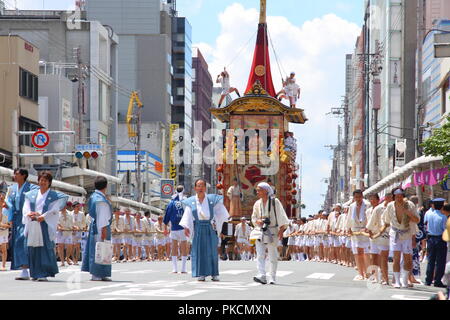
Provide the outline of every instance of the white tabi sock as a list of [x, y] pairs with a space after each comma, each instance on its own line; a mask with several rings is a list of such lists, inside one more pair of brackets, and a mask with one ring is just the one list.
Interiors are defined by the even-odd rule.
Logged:
[[177, 269], [177, 256], [172, 256], [172, 260], [173, 270], [174, 273], [178, 272]]
[[22, 269], [22, 271], [20, 275], [20, 277], [29, 277], [29, 274], [28, 269]]
[[400, 278], [400, 272], [394, 272], [394, 276], [395, 282], [394, 286], [399, 287], [401, 287]]
[[182, 256], [182, 263], [181, 272], [185, 273], [187, 272], [186, 270], [187, 256]]
[[408, 287], [408, 283], [409, 273], [408, 271], [402, 270], [401, 272], [401, 276], [400, 281], [401, 285], [403, 288], [407, 288]]

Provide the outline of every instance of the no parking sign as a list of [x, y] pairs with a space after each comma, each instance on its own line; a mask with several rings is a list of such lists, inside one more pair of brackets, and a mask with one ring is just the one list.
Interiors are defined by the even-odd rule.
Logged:
[[31, 141], [37, 152], [44, 152], [47, 150], [43, 149], [48, 146], [50, 142], [50, 138], [47, 132], [46, 132], [42, 130], [37, 130], [32, 136]]
[[170, 179], [161, 179], [161, 199], [171, 199], [171, 198], [174, 193], [174, 185], [175, 181]]

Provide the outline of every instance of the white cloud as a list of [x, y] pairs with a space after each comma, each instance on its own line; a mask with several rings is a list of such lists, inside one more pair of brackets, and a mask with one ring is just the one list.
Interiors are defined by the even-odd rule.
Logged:
[[[331, 168], [330, 151], [323, 146], [337, 143], [337, 120], [325, 116], [332, 107], [340, 107], [341, 97], [345, 92], [345, 54], [352, 52], [360, 29], [356, 24], [348, 22], [332, 13], [306, 22], [299, 27], [284, 17], [268, 17], [269, 32], [283, 70], [283, 76], [292, 71], [297, 72], [297, 81], [302, 89], [302, 97], [298, 107], [304, 108], [310, 121], [305, 125], [291, 125], [299, 142], [299, 153], [303, 154], [304, 171], [304, 201], [311, 207], [322, 205], [322, 198], [319, 194], [327, 192], [320, 180], [329, 176]], [[232, 86], [236, 86], [242, 93], [246, 86], [252, 61], [255, 42], [255, 37], [248, 43], [249, 39], [256, 33], [259, 12], [254, 9], [246, 9], [240, 4], [236, 3], [226, 8], [219, 16], [221, 31], [214, 44], [197, 44], [208, 61], [213, 79], [226, 66], [230, 73]], [[276, 89], [281, 90], [281, 77], [273, 51], [270, 51], [272, 74]]]

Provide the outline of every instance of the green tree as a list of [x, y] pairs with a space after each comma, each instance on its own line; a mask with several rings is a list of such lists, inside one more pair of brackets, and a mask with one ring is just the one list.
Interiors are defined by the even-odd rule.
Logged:
[[443, 156], [443, 165], [450, 165], [450, 115], [447, 118], [447, 123], [443, 127], [439, 129], [433, 130], [433, 135], [422, 144], [421, 145], [424, 149], [424, 154], [428, 156], [436, 156], [434, 157]]

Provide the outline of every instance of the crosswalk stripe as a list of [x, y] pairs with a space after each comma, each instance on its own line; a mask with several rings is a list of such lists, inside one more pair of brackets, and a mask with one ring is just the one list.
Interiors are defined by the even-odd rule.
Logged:
[[251, 270], [229, 270], [225, 271], [221, 271], [220, 274], [226, 274], [237, 275], [245, 273], [251, 272]]
[[277, 271], [276, 276], [279, 277], [284, 277], [289, 275], [293, 273], [292, 271]]
[[311, 279], [328, 280], [332, 278], [336, 274], [330, 273], [314, 273], [310, 275], [305, 278]]
[[74, 294], [78, 294], [88, 292], [97, 291], [107, 289], [118, 288], [116, 287], [126, 286], [131, 284], [133, 283], [120, 283], [122, 284], [118, 284], [107, 286], [102, 286], [86, 289], [81, 289], [68, 291], [51, 294], [51, 296], [64, 296]]

